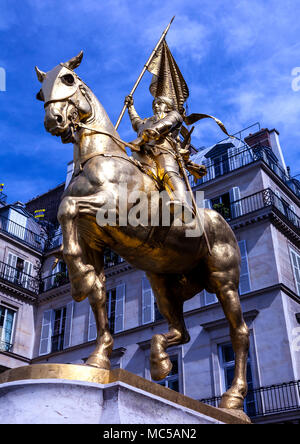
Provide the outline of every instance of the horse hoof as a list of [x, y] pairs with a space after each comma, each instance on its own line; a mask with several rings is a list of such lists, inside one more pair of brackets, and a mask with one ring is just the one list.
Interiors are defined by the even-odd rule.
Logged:
[[110, 370], [110, 363], [109, 359], [95, 355], [91, 355], [87, 360], [85, 364], [86, 365], [94, 367], [101, 369]]
[[228, 409], [238, 409], [243, 410], [244, 402], [244, 398], [242, 395], [232, 394], [228, 394], [226, 393], [222, 395], [222, 396], [219, 408]]
[[171, 362], [168, 356], [166, 354], [166, 356], [159, 359], [150, 359], [150, 368], [151, 378], [156, 381], [158, 381], [162, 380], [167, 377], [173, 367]]

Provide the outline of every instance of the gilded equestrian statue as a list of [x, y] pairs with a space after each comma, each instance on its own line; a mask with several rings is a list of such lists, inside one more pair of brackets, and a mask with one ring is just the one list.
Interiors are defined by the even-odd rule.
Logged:
[[[97, 222], [97, 214], [101, 208], [118, 205], [120, 184], [126, 184], [129, 192], [144, 192], [148, 196], [158, 189], [158, 183], [142, 168], [143, 158], [139, 158], [140, 162], [129, 156], [106, 112], [91, 90], [77, 75], [74, 70], [81, 63], [82, 53], [65, 63], [61, 63], [46, 73], [36, 68], [38, 79], [43, 85], [36, 97], [44, 102], [45, 116], [44, 124], [47, 131], [56, 136], [60, 136], [63, 143], [74, 143], [74, 168], [72, 178], [63, 195], [58, 212], [58, 218], [63, 234], [62, 256], [68, 268], [73, 299], [78, 302], [88, 298], [96, 319], [97, 331], [96, 347], [85, 364], [104, 369], [110, 369], [110, 357], [113, 347], [113, 339], [109, 329], [107, 314], [103, 250], [108, 247], [137, 268], [145, 271], [153, 290], [159, 310], [168, 323], [168, 332], [152, 336], [150, 357], [151, 375], [154, 380], [161, 380], [167, 376], [172, 367], [167, 351], [168, 347], [187, 343], [190, 338], [186, 328], [183, 313], [183, 303], [204, 289], [216, 294], [229, 323], [232, 343], [235, 354], [235, 371], [232, 385], [222, 397], [220, 408], [243, 409], [243, 402], [247, 392], [246, 367], [249, 344], [249, 333], [242, 314], [238, 292], [241, 259], [238, 244], [230, 227], [218, 212], [203, 208], [203, 226], [207, 239], [203, 235], [203, 231], [196, 237], [185, 236], [185, 224], [170, 227], [156, 226], [154, 232], [150, 223], [135, 226], [117, 223], [100, 226]], [[133, 203], [127, 201], [127, 213], [133, 208]], [[198, 224], [194, 218], [190, 224]], [[155, 169], [154, 163], [150, 168]]]

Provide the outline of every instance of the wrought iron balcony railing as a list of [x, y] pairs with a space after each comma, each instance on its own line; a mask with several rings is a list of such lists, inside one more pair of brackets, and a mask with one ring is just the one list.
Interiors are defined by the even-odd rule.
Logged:
[[45, 292], [54, 288], [56, 288], [66, 284], [69, 283], [69, 277], [67, 273], [68, 272], [57, 272], [43, 278], [42, 277], [40, 288], [40, 293]]
[[207, 169], [207, 174], [202, 178], [196, 181], [193, 176], [190, 176], [190, 182], [192, 187], [198, 187], [198, 186], [214, 179], [217, 177], [222, 176], [240, 168], [260, 160], [267, 164], [276, 175], [300, 198], [300, 181], [290, 178], [280, 164], [270, 149], [270, 148], [262, 146], [257, 146], [253, 149], [246, 146], [239, 148], [239, 152], [221, 161], [216, 159], [210, 158], [206, 159], [204, 163]]
[[38, 278], [33, 277], [16, 268], [2, 262], [0, 262], [0, 279], [10, 282], [18, 286], [26, 289], [38, 295], [39, 289], [39, 282]]
[[4, 232], [10, 236], [17, 239], [22, 242], [37, 250], [42, 251], [45, 245], [46, 236], [42, 236], [18, 224], [3, 216], [0, 216], [0, 231]]
[[4, 205], [6, 204], [7, 196], [7, 195], [2, 192], [0, 192], [0, 203], [4, 204]]
[[298, 231], [300, 228], [300, 218], [291, 209], [285, 201], [277, 196], [272, 190], [268, 188], [233, 202], [229, 206], [221, 205], [216, 206], [213, 208], [217, 211], [228, 221], [235, 219], [239, 217], [267, 207], [272, 207], [279, 211], [283, 215], [285, 220], [291, 224]]
[[11, 351], [11, 350], [13, 346], [14, 345], [10, 343], [5, 341], [0, 341], [0, 351], [7, 351], [7, 352]]
[[[254, 417], [265, 416], [267, 415], [298, 410], [300, 409], [300, 380], [280, 384], [267, 386], [249, 390], [245, 402], [245, 410], [249, 417]], [[200, 401], [218, 408], [221, 397], [214, 397], [203, 399]]]

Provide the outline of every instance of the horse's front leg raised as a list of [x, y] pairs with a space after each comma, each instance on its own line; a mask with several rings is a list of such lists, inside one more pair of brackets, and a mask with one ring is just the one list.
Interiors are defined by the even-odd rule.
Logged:
[[72, 297], [78, 302], [88, 297], [95, 317], [97, 330], [96, 348], [87, 361], [86, 364], [106, 369], [110, 369], [110, 363], [109, 359], [113, 345], [113, 339], [109, 331], [108, 322], [106, 311], [106, 298], [104, 268], [100, 253], [97, 258], [95, 253], [88, 248], [78, 236], [78, 231], [76, 221], [76, 217], [79, 211], [79, 205], [83, 198], [79, 202], [75, 199], [70, 197], [65, 197], [61, 203], [58, 214], [58, 219], [61, 225], [63, 236], [63, 257], [67, 265], [70, 279]]
[[96, 280], [96, 275], [94, 267], [89, 264], [85, 264], [83, 260], [83, 252], [79, 241], [76, 221], [76, 217], [78, 214], [78, 206], [75, 198], [65, 197], [60, 205], [58, 213], [58, 219], [61, 226], [63, 237], [63, 249], [62, 251], [64, 260], [67, 266], [70, 279], [72, 297], [78, 302], [86, 298], [93, 288]]
[[89, 301], [95, 317], [97, 330], [96, 347], [92, 354], [89, 357], [86, 364], [104, 369], [110, 369], [110, 357], [113, 347], [113, 339], [109, 329], [106, 306], [106, 299], [105, 280], [104, 271], [102, 270], [96, 281], [94, 288], [88, 295]]

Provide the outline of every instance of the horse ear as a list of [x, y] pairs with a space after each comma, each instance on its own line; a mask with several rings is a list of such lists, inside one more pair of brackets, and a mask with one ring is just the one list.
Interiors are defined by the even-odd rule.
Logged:
[[46, 73], [40, 70], [39, 69], [36, 65], [35, 68], [35, 69], [37, 76], [38, 80], [41, 82], [43, 82], [44, 78], [45, 80], [46, 74]]
[[68, 61], [69, 62], [64, 63], [65, 66], [70, 69], [73, 70], [79, 66], [82, 60], [83, 56], [83, 51], [81, 50], [79, 54], [73, 58]]
[[41, 89], [36, 95], [36, 99], [42, 101], [44, 101], [44, 97]]

